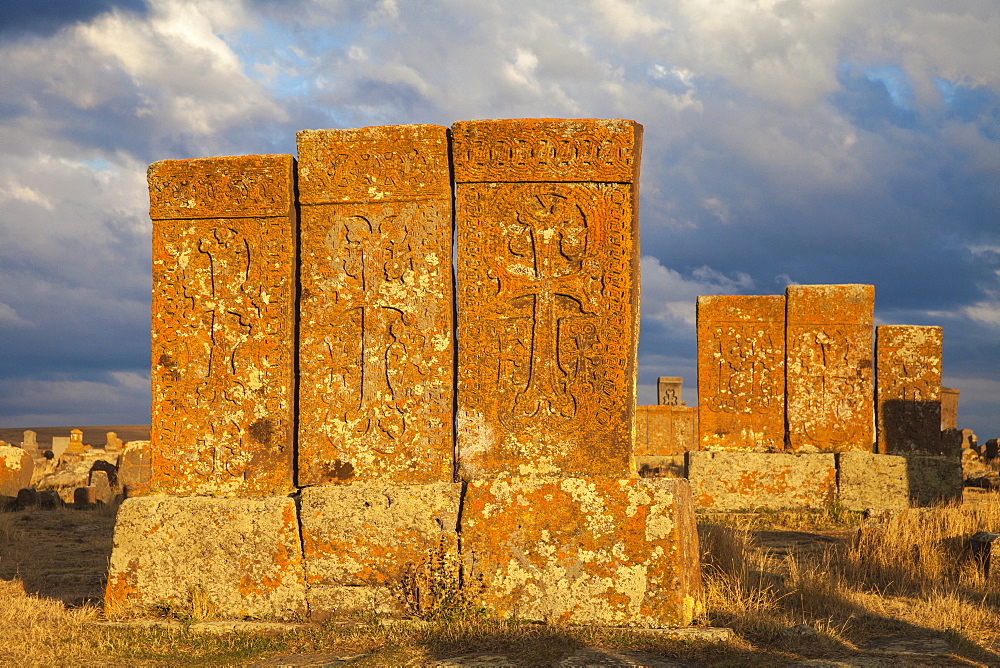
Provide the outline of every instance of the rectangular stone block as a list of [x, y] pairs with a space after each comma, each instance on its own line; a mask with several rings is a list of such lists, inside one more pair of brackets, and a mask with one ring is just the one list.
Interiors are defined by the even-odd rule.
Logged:
[[823, 508], [835, 499], [837, 488], [837, 472], [833, 454], [811, 454], [705, 451], [687, 453], [687, 469], [695, 505], [715, 511], [770, 510], [810, 508]]
[[427, 124], [343, 130], [319, 130], [298, 132], [301, 215], [301, 305], [299, 373], [298, 485], [313, 485], [350, 480], [410, 484], [452, 480], [454, 472], [453, 393], [454, 381], [452, 241], [452, 196], [449, 165], [447, 128]]
[[293, 198], [293, 158], [287, 154], [160, 161], [149, 167], [150, 213], [153, 223], [151, 479], [149, 491], [181, 495], [246, 496], [281, 495], [292, 491], [295, 292], [297, 223]]
[[9, 445], [0, 445], [0, 497], [16, 498], [20, 489], [29, 487], [34, 470], [34, 460], [31, 454], [22, 448]]
[[531, 474], [626, 477], [635, 473], [631, 455], [638, 325], [638, 171], [642, 127], [631, 121], [561, 120], [464, 121], [453, 126], [458, 248], [458, 403], [457, 426], [459, 471], [464, 480]]
[[785, 349], [784, 345], [785, 297], [769, 296], [699, 296], [697, 300], [697, 334], [699, 414], [699, 449], [773, 451], [784, 449], [785, 416]]
[[118, 509], [105, 600], [105, 612], [110, 616], [165, 604], [178, 611], [190, 611], [193, 597], [223, 616], [289, 619], [301, 617], [307, 613], [302, 555], [294, 498], [227, 499], [198, 497], [181, 498], [156, 495], [126, 500]]
[[942, 387], [940, 391], [942, 416], [941, 425], [941, 430], [954, 429], [958, 429], [958, 411], [960, 391], [956, 389]]
[[877, 326], [876, 332], [876, 406], [878, 449], [880, 453], [943, 455], [941, 433], [941, 390], [942, 328], [919, 326]]
[[309, 487], [302, 491], [302, 533], [311, 613], [315, 615], [374, 609], [368, 603], [392, 598], [398, 601], [408, 577], [418, 576], [431, 565], [438, 551], [454, 559], [457, 552], [457, 533], [461, 483], [438, 483], [419, 485], [393, 485], [357, 482], [352, 484]]
[[913, 506], [926, 506], [945, 501], [954, 501], [962, 498], [963, 480], [961, 461], [956, 457], [908, 455], [900, 456], [859, 452], [846, 452], [837, 454], [838, 476], [838, 500], [850, 510], [881, 509], [904, 509]]
[[837, 454], [838, 482], [837, 500], [849, 510], [862, 511], [870, 508], [885, 509], [904, 509], [910, 507], [910, 489], [907, 462], [905, 457], [854, 451]]
[[657, 406], [636, 406], [636, 438], [634, 448], [634, 456], [671, 456], [698, 449], [698, 411], [696, 407], [657, 405]]
[[683, 377], [658, 377], [657, 382], [658, 405], [677, 406], [684, 406], [687, 404], [682, 401], [682, 393]]
[[795, 451], [839, 452], [849, 450], [871, 451], [875, 442], [874, 425], [872, 342], [874, 287], [870, 285], [790, 285], [787, 289], [786, 358], [786, 413], [790, 448]]
[[483, 606], [499, 615], [554, 622], [646, 627], [685, 626], [702, 610], [702, 592], [697, 533], [688, 482], [682, 479], [534, 478], [469, 482], [463, 502], [462, 545], [466, 585]]

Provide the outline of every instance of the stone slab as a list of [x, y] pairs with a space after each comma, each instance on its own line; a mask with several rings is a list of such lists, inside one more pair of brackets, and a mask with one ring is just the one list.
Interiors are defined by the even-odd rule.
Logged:
[[350, 484], [310, 487], [303, 490], [301, 503], [302, 537], [311, 610], [313, 614], [359, 610], [373, 611], [372, 603], [393, 599], [404, 576], [418, 572], [429, 564], [440, 549], [453, 555], [457, 550], [457, 533], [461, 483], [437, 483], [418, 485], [397, 485], [357, 482]]
[[677, 406], [684, 406], [687, 404], [682, 401], [682, 395], [683, 377], [658, 377], [657, 382], [657, 391], [658, 405]]
[[554, 622], [646, 627], [687, 626], [703, 606], [697, 532], [688, 481], [680, 479], [532, 478], [469, 482], [463, 501], [462, 550], [467, 587], [483, 606], [502, 616]]
[[135, 497], [147, 494], [152, 476], [152, 465], [151, 446], [149, 441], [129, 441], [118, 458], [117, 467], [117, 483], [121, 488], [126, 497]]
[[293, 158], [287, 154], [159, 161], [149, 167], [150, 213], [153, 223], [151, 492], [221, 496], [266, 496], [292, 492], [293, 422], [293, 359], [295, 335], [296, 217], [293, 198]]
[[953, 429], [958, 429], [958, 412], [960, 392], [959, 390], [951, 388], [942, 387], [940, 391], [942, 416], [941, 427], [942, 430]]
[[454, 384], [452, 238], [452, 205], [447, 128], [428, 124], [343, 130], [309, 130], [298, 133], [301, 216], [301, 301], [300, 305], [298, 485], [316, 485], [347, 480], [405, 484], [452, 481], [454, 468], [453, 422]]
[[0, 447], [0, 497], [16, 498], [20, 489], [29, 487], [34, 469], [34, 460], [30, 453], [19, 447], [5, 445]]
[[841, 505], [850, 510], [861, 511], [871, 508], [880, 509], [905, 509], [910, 507], [910, 488], [907, 461], [905, 457], [854, 451], [837, 454], [838, 482], [837, 498]]
[[124, 500], [118, 511], [105, 600], [105, 613], [112, 615], [131, 609], [166, 604], [180, 610], [190, 607], [191, 595], [200, 593], [216, 606], [218, 613], [227, 617], [291, 619], [304, 616], [307, 612], [302, 554], [295, 500], [287, 497], [273, 498], [229, 499], [197, 497], [181, 498], [161, 495]]
[[941, 414], [942, 327], [894, 326], [876, 326], [876, 410], [878, 451], [883, 453], [902, 454], [942, 455]]
[[635, 474], [631, 455], [638, 327], [638, 171], [642, 126], [630, 121], [526, 120], [464, 122], [453, 125], [458, 263], [458, 373], [457, 426], [459, 474], [466, 480], [522, 475], [549, 475], [626, 477]]
[[814, 453], [810, 454], [704, 451], [687, 453], [687, 469], [695, 505], [702, 508], [718, 511], [736, 511], [756, 509], [776, 509], [824, 508], [835, 499], [837, 490], [837, 471], [833, 454]]
[[777, 451], [784, 449], [785, 433], [785, 348], [784, 343], [785, 297], [768, 295], [764, 296], [699, 296], [697, 300], [697, 327], [699, 418], [699, 450], [725, 450]]
[[794, 451], [840, 452], [850, 450], [871, 451], [875, 442], [872, 349], [874, 293], [873, 285], [791, 285], [787, 287], [786, 356], [786, 414], [790, 449]]
[[636, 437], [634, 447], [635, 457], [648, 456], [671, 456], [698, 449], [698, 407], [663, 405], [654, 406], [637, 406], [635, 415], [636, 425]]

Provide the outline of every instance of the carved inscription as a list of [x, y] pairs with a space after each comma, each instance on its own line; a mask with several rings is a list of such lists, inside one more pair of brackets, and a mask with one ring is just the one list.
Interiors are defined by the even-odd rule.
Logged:
[[783, 449], [784, 439], [784, 296], [700, 296], [697, 303], [699, 418], [699, 440], [701, 449], [749, 450], [770, 451]]
[[424, 483], [451, 480], [453, 474], [452, 415], [453, 393], [451, 207], [446, 128], [434, 126], [400, 126], [346, 131], [333, 130], [300, 132], [302, 215], [302, 244], [300, 358], [299, 484], [310, 485], [375, 478], [387, 483]]
[[940, 435], [941, 413], [941, 384], [942, 329], [938, 327], [896, 326], [878, 326], [876, 330], [876, 392], [878, 447], [880, 452], [892, 454], [944, 454]]
[[[467, 478], [538, 474], [626, 476], [630, 472], [637, 312], [637, 243], [635, 191], [633, 183], [459, 183], [457, 187], [459, 295], [459, 456], [460, 473]], [[537, 124], [535, 139], [573, 137], [564, 124], [555, 121], [552, 127]], [[494, 128], [484, 123], [477, 128], [483, 142], [493, 141], [489, 132], [504, 133], [507, 123]], [[468, 155], [470, 149], [461, 144], [456, 130], [456, 156]], [[629, 136], [635, 136], [635, 127], [628, 125]]]
[[794, 450], [813, 449], [823, 451], [870, 450], [874, 442], [872, 368], [872, 331], [874, 288], [866, 285], [792, 285], [787, 288], [787, 418], [790, 448]]
[[[152, 465], [151, 492], [240, 496], [283, 494], [291, 490], [291, 416], [293, 383], [295, 218], [292, 212], [292, 156], [250, 156], [186, 161], [166, 161], [154, 164], [150, 171], [151, 192], [156, 191], [159, 202], [193, 202], [187, 210], [194, 213], [234, 210], [234, 204], [213, 199], [244, 188], [236, 183], [244, 165], [248, 176], [247, 188], [258, 187], [260, 174], [269, 173], [276, 182], [254, 192], [253, 198], [271, 197], [255, 210], [284, 211], [284, 215], [186, 219], [154, 219], [153, 250], [152, 347]], [[222, 177], [206, 179], [208, 184], [227, 183], [225, 192], [211, 186], [199, 192], [194, 177], [212, 173], [211, 164], [218, 164]], [[153, 214], [177, 213], [178, 206], [156, 205]]]
[[683, 379], [682, 377], [658, 377], [657, 383], [658, 405], [675, 406], [686, 406], [686, 403], [681, 400]]

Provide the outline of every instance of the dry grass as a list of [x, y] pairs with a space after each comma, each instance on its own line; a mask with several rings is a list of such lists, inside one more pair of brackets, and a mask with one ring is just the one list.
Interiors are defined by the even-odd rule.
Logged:
[[[861, 524], [853, 540], [836, 543], [814, 553], [784, 555], [778, 559], [752, 540], [762, 526], [775, 527], [776, 516], [756, 516], [739, 527], [740, 517], [723, 517], [723, 525], [701, 526], [701, 534], [710, 621], [717, 625], [729, 625], [757, 646], [803, 652], [808, 643], [810, 656], [831, 656], [852, 653], [874, 641], [887, 638], [943, 638], [966, 660], [1000, 666], [1000, 584], [983, 577], [982, 566], [964, 549], [968, 537], [980, 530], [1000, 532], [1000, 499], [993, 495], [975, 511], [954, 505], [889, 513]], [[800, 638], [784, 630], [799, 624], [807, 624], [813, 630]], [[843, 526], [833, 521], [825, 528], [832, 533]]]

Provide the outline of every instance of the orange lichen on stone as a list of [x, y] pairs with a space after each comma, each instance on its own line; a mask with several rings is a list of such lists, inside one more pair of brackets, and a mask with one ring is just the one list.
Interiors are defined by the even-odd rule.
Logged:
[[758, 508], [767, 509], [823, 508], [836, 498], [837, 486], [837, 470], [833, 454], [818, 453], [804, 454], [714, 451], [708, 452], [688, 452], [687, 471], [696, 504], [707, 509], [718, 511], [738, 511]]
[[148, 170], [153, 235], [151, 476], [148, 491], [183, 495], [260, 496], [292, 492], [292, 411], [295, 296], [296, 220], [293, 197], [293, 158], [284, 154], [156, 162]]
[[877, 326], [876, 331], [876, 404], [879, 453], [945, 455], [944, 442], [941, 437], [941, 414], [942, 328], [923, 326]]
[[698, 408], [692, 407], [665, 405], [637, 406], [635, 415], [636, 427], [636, 438], [634, 446], [634, 456], [676, 456], [698, 448]]
[[453, 125], [458, 247], [458, 406], [457, 425], [459, 473], [466, 480], [503, 476], [546, 475], [629, 477], [635, 474], [631, 455], [638, 325], [638, 171], [642, 126], [628, 120], [526, 120], [461, 122]]
[[786, 417], [790, 449], [795, 451], [834, 452], [853, 450], [870, 451], [875, 441], [874, 426], [872, 339], [874, 287], [870, 285], [791, 285], [787, 287], [786, 352]]
[[7, 445], [0, 445], [0, 497], [17, 497], [20, 489], [29, 487], [34, 470], [34, 461], [30, 453], [21, 448]]
[[462, 550], [466, 580], [480, 588], [479, 603], [500, 615], [557, 622], [652, 627], [686, 625], [702, 610], [701, 572], [698, 557], [698, 541], [689, 486], [686, 480], [535, 478], [470, 481], [463, 501]]
[[784, 339], [785, 297], [769, 296], [699, 296], [697, 300], [697, 334], [700, 449], [775, 451], [784, 448], [785, 374], [785, 344]]
[[147, 607], [166, 604], [184, 609], [194, 591], [199, 591], [213, 603], [220, 614], [225, 616], [294, 618], [306, 614], [305, 581], [294, 498], [225, 499], [200, 497], [182, 498], [154, 495], [125, 501], [118, 510], [105, 599], [106, 610], [120, 612], [124, 606]]
[[302, 228], [298, 485], [313, 485], [365, 480], [404, 484], [451, 481], [453, 476], [453, 395], [454, 377], [452, 259], [452, 207], [447, 128], [428, 125], [374, 127], [355, 130], [319, 130], [298, 132], [299, 176]]

